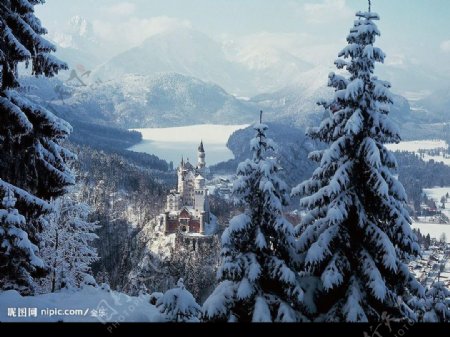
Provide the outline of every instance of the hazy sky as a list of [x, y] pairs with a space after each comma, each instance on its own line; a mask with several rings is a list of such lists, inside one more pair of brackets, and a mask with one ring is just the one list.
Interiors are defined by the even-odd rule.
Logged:
[[[367, 9], [367, 0], [170, 0], [47, 0], [45, 5], [36, 6], [38, 15], [52, 35], [62, 28], [72, 16], [79, 15], [93, 23], [95, 35], [101, 40], [123, 49], [137, 44], [147, 37], [169, 25], [188, 25], [218, 39], [242, 39], [254, 37], [269, 40], [274, 43], [283, 44], [285, 48], [296, 48], [303, 44], [305, 53], [309, 53], [311, 59], [329, 58], [332, 52], [334, 57], [345, 42], [345, 38], [352, 24], [355, 11]], [[381, 20], [378, 24], [382, 34], [379, 44], [388, 55], [388, 62], [402, 66], [402, 64], [417, 65], [450, 74], [450, 11], [449, 0], [373, 0], [373, 10], [380, 14]]]

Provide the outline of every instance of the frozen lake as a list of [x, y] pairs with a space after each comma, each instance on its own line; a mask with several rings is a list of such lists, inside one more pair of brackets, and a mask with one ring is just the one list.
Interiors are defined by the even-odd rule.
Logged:
[[237, 130], [246, 128], [249, 125], [218, 125], [207, 124], [203, 125], [197, 125], [180, 127], [133, 129], [133, 130], [141, 132], [143, 136], [143, 141], [129, 149], [132, 151], [153, 154], [169, 162], [173, 161], [175, 168], [180, 161], [182, 156], [189, 159], [191, 163], [197, 163], [197, 149], [201, 140], [203, 140], [206, 156], [206, 162], [207, 166], [216, 164], [234, 158], [233, 154], [226, 146], [227, 141], [232, 133]]

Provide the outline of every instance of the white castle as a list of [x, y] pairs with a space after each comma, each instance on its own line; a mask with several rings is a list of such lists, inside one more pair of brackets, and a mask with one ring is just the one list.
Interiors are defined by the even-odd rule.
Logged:
[[195, 168], [187, 159], [186, 163], [182, 157], [180, 165], [177, 169], [177, 176], [178, 178], [177, 189], [171, 190], [167, 198], [167, 203], [163, 219], [164, 233], [169, 234], [179, 232], [188, 234], [191, 233], [205, 234], [205, 226], [210, 223], [211, 219], [208, 195], [208, 190], [205, 185], [205, 176], [206, 171], [205, 152], [202, 141], [198, 148], [198, 162]]

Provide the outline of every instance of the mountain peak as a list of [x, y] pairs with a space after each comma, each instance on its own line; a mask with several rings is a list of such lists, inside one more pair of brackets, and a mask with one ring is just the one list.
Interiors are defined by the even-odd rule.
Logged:
[[84, 18], [80, 16], [76, 15], [71, 18], [68, 22], [68, 33], [74, 35], [82, 37], [88, 37], [92, 36], [93, 32], [92, 24]]

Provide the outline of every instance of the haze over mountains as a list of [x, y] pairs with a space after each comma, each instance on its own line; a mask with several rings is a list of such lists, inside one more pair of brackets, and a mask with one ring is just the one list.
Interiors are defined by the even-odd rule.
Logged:
[[[88, 87], [66, 87], [67, 103], [76, 107], [79, 114], [102, 121], [111, 121], [122, 127], [158, 127], [213, 123], [233, 124], [253, 122], [259, 109], [264, 109], [268, 120], [303, 127], [318, 123], [322, 117], [322, 111], [316, 104], [317, 99], [331, 95], [332, 91], [326, 87], [328, 73], [335, 70], [332, 59], [326, 64], [316, 65], [307, 61], [301, 52], [294, 53], [269, 34], [238, 40], [215, 40], [187, 25], [170, 25], [149, 37], [137, 46], [114, 55], [107, 45], [98, 41], [93, 32], [91, 24], [82, 18], [75, 17], [70, 20], [64, 33], [51, 37], [59, 47], [58, 54], [73, 69], [93, 71], [82, 79]], [[380, 67], [379, 75], [393, 82], [393, 92], [406, 94], [411, 100], [413, 112], [406, 100], [400, 96], [396, 97], [393, 117], [401, 124], [413, 119], [425, 123], [448, 122], [450, 118], [448, 104], [450, 93], [443, 83], [446, 77], [415, 68], [413, 62], [390, 62]], [[69, 77], [69, 73], [63, 73], [59, 78], [63, 81]], [[442, 87], [434, 94], [434, 87]]]

